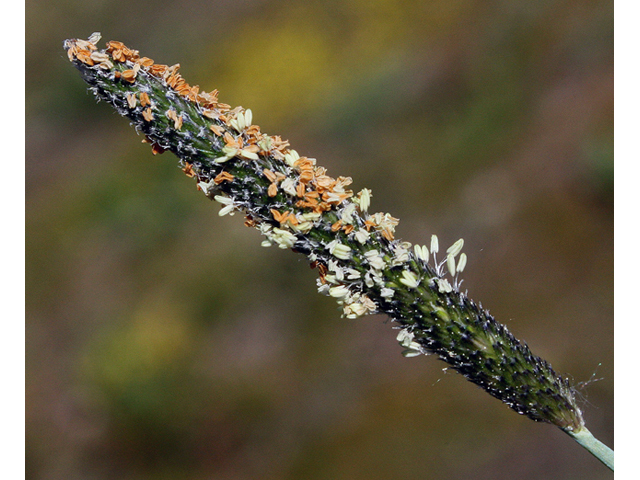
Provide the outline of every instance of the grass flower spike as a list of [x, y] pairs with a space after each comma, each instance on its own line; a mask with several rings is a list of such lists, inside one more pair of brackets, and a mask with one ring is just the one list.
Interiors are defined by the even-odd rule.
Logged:
[[245, 216], [245, 225], [258, 229], [265, 238], [262, 246], [276, 246], [303, 254], [318, 272], [317, 291], [336, 299], [344, 317], [351, 319], [372, 313], [386, 313], [399, 331], [397, 337], [406, 357], [433, 353], [471, 381], [522, 415], [561, 427], [612, 468], [614, 454], [592, 436], [586, 428], [570, 382], [554, 371], [549, 363], [536, 356], [478, 304], [461, 291], [459, 277], [467, 262], [462, 238], [446, 249], [443, 259], [437, 236], [431, 238], [429, 247], [396, 240], [394, 232], [399, 220], [386, 213], [369, 213], [372, 194], [368, 189], [353, 193], [351, 177], [333, 177], [312, 158], [301, 155], [279, 136], [266, 134], [254, 123], [251, 110], [220, 103], [217, 90], [208, 93], [188, 84], [179, 73], [179, 65], [163, 66], [116, 41], [110, 41], [102, 51], [96, 45], [101, 36], [95, 32], [88, 40], [67, 40], [63, 43], [70, 59], [97, 98], [105, 101], [130, 120], [155, 155], [169, 150], [178, 157], [182, 170], [205, 196], [221, 205], [220, 216], [239, 212]]

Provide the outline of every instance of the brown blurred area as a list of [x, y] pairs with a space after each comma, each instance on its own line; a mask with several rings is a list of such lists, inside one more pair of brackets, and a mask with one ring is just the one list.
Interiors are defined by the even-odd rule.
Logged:
[[343, 320], [333, 300], [316, 294], [315, 277], [303, 256], [260, 246], [260, 234], [243, 226], [241, 217], [222, 217], [179, 170], [172, 154], [154, 156], [129, 125], [106, 105], [96, 103], [62, 49], [63, 40], [102, 31], [103, 41], [118, 40], [163, 64], [180, 63], [185, 80], [206, 90], [219, 89], [221, 102], [252, 108], [254, 121], [267, 133], [283, 135], [300, 154], [314, 157], [334, 176], [353, 176], [353, 190], [373, 189], [372, 211], [385, 211], [400, 219], [397, 236], [413, 243], [426, 243], [434, 232], [445, 247], [462, 236], [469, 259], [462, 286], [524, 342], [578, 384], [587, 425], [595, 435], [613, 448], [613, 2], [601, 0], [403, 1], [398, 0], [212, 1], [152, 2], [86, 1], [27, 1], [26, 183], [27, 187], [27, 478], [48, 480], [237, 479], [600, 479], [612, 474], [559, 430], [521, 417], [431, 357], [403, 358], [391, 324], [382, 316]]

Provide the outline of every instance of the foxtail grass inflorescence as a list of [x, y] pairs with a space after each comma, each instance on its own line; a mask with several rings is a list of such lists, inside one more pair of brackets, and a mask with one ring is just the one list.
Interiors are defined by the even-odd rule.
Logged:
[[349, 188], [351, 177], [331, 177], [314, 159], [299, 155], [282, 137], [265, 134], [254, 124], [251, 110], [219, 103], [217, 90], [208, 93], [188, 84], [178, 72], [179, 65], [161, 65], [118, 42], [110, 41], [102, 51], [96, 45], [101, 36], [96, 32], [87, 40], [74, 39], [63, 42], [69, 58], [97, 98], [108, 102], [143, 134], [154, 155], [169, 150], [177, 156], [183, 172], [195, 181], [198, 189], [221, 205], [220, 215], [244, 214], [246, 225], [257, 229], [266, 237], [262, 245], [290, 249], [306, 256], [318, 273], [318, 292], [336, 298], [343, 316], [350, 319], [373, 313], [386, 313], [399, 331], [397, 337], [406, 357], [433, 353], [451, 367], [520, 414], [562, 428], [613, 469], [613, 453], [589, 434], [568, 379], [556, 373], [548, 362], [536, 356], [478, 304], [461, 291], [459, 277], [468, 261], [460, 239], [442, 253], [435, 234], [427, 245], [415, 245], [393, 238], [398, 220], [387, 213], [369, 213], [371, 190], [365, 189], [355, 193]]

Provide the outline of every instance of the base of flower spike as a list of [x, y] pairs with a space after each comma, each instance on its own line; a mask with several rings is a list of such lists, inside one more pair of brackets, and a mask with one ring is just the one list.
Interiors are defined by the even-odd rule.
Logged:
[[582, 446], [613, 471], [614, 469], [614, 454], [613, 450], [595, 438], [591, 432], [586, 428], [582, 428], [580, 431], [563, 430], [573, 438]]

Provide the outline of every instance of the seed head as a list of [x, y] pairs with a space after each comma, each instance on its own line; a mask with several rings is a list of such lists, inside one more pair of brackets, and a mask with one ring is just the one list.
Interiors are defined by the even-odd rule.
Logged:
[[568, 380], [555, 372], [547, 362], [532, 354], [527, 345], [519, 341], [501, 324], [459, 290], [458, 276], [468, 263], [461, 238], [448, 248], [444, 262], [437, 263], [438, 236], [432, 235], [429, 248], [394, 239], [398, 220], [387, 213], [369, 214], [372, 192], [364, 187], [355, 195], [348, 188], [352, 182], [350, 177], [332, 177], [313, 159], [301, 155], [279, 136], [266, 134], [253, 124], [252, 110], [219, 103], [217, 90], [208, 93], [188, 84], [178, 72], [179, 64], [169, 66], [158, 64], [119, 42], [111, 41], [103, 51], [98, 49], [99, 34], [95, 33], [87, 40], [68, 40], [63, 43], [69, 58], [98, 98], [111, 104], [117, 112], [128, 118], [156, 154], [169, 150], [177, 156], [182, 170], [207, 197], [221, 203], [220, 216], [243, 211], [246, 225], [258, 229], [265, 238], [261, 245], [291, 249], [306, 256], [318, 273], [318, 291], [336, 299], [344, 317], [351, 319], [378, 312], [387, 314], [399, 329], [398, 339], [408, 357], [425, 353], [434, 354], [468, 379], [518, 412], [538, 421], [549, 422], [569, 431], [580, 431], [583, 421]]

